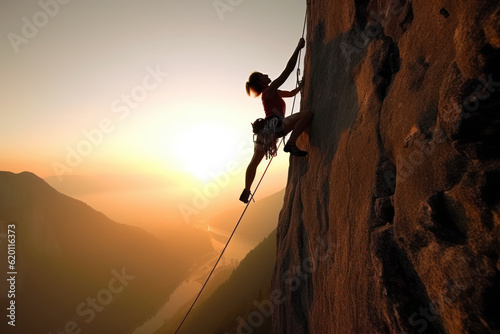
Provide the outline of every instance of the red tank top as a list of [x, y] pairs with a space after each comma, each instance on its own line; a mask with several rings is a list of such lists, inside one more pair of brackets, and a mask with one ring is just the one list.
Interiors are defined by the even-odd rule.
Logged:
[[262, 101], [266, 117], [272, 116], [273, 115], [284, 116], [286, 111], [286, 105], [284, 100], [278, 94], [277, 90], [266, 88], [262, 93]]

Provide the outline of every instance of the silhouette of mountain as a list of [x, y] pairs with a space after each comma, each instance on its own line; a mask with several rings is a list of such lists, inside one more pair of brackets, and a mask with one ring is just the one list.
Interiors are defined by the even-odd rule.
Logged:
[[46, 182], [61, 193], [80, 200], [103, 212], [113, 220], [130, 225], [139, 227], [166, 241], [173, 248], [181, 249], [190, 256], [195, 256], [200, 253], [200, 249], [207, 249], [212, 247], [206, 232], [195, 228], [195, 225], [187, 224], [179, 212], [179, 202], [188, 201], [182, 197], [182, 192], [179, 188], [179, 178], [174, 181], [173, 176], [125, 174], [104, 174], [95, 176], [81, 175], [65, 175], [61, 182], [56, 176], [44, 178]]
[[[15, 239], [16, 261], [14, 269], [7, 268], [7, 261], [1, 261], [0, 269], [4, 273], [16, 270], [15, 300], [2, 293], [0, 299], [2, 305], [8, 305], [11, 299], [16, 301], [16, 333], [66, 333], [68, 328], [79, 329], [88, 333], [125, 333], [134, 328], [155, 312], [182, 279], [196, 254], [185, 255], [169, 243], [159, 239], [139, 228], [117, 223], [85, 204], [58, 192], [37, 176], [28, 172], [17, 174], [0, 171], [0, 210], [1, 254], [7, 254], [7, 243], [6, 234], [10, 224], [15, 226]], [[6, 280], [0, 282], [0, 291], [9, 291]], [[197, 255], [212, 250], [207, 246], [201, 246]], [[0, 327], [2, 332], [9, 326], [2, 320]], [[207, 235], [205, 245], [211, 245]]]

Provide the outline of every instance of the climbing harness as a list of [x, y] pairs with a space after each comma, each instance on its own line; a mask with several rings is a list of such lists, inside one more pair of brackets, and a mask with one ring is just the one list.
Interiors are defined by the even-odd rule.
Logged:
[[[264, 119], [263, 124], [256, 134], [254, 128], [254, 143], [262, 145], [265, 153], [266, 159], [268, 159], [277, 155], [277, 143], [279, 137], [284, 137], [284, 133], [282, 125], [283, 116], [274, 115]], [[254, 125], [257, 121], [253, 123]]]
[[[255, 188], [254, 192], [250, 194], [250, 198], [245, 207], [232, 232], [227, 241], [227, 242], [212, 269], [195, 299], [186, 313], [183, 319], [177, 328], [174, 334], [177, 334], [185, 321], [192, 310], [212, 275], [226, 250], [230, 242], [247, 210], [265, 175], [274, 157], [275, 156], [271, 156], [269, 161], [260, 179]], [[300, 71], [301, 50], [299, 50], [298, 60], [297, 65], [297, 73], [296, 88], [299, 85]], [[303, 29], [302, 34], [302, 38], [304, 38], [306, 24], [307, 14], [307, 10], [304, 19]], [[293, 114], [295, 105], [296, 96], [295, 94], [292, 105], [291, 114]], [[281, 142], [277, 146], [276, 150], [281, 146]], [[284, 136], [282, 141], [284, 144]]]

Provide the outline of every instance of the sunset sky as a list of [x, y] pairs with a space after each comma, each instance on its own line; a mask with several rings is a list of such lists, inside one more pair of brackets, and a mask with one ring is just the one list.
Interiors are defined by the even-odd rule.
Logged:
[[[106, 1], [88, 0], [84, 1], [42, 0], [38, 1], [0, 1], [1, 57], [0, 70], [2, 74], [0, 108], [0, 143], [1, 169], [16, 172], [31, 171], [44, 178], [58, 173], [96, 175], [104, 173], [159, 174], [175, 178], [192, 177], [207, 183], [211, 176], [228, 170], [228, 164], [235, 164], [243, 171], [252, 155], [250, 122], [263, 115], [260, 99], [248, 98], [243, 86], [252, 70], [261, 70], [273, 78], [280, 74], [300, 38], [305, 10], [305, 1], [293, 0], [230, 1], [192, 0]], [[270, 172], [284, 175], [276, 189], [285, 187], [288, 155], [281, 151]], [[283, 89], [293, 89], [295, 82], [293, 73]], [[242, 172], [235, 181], [243, 185]], [[288, 114], [293, 100], [287, 99]], [[226, 4], [217, 10], [215, 4]]]

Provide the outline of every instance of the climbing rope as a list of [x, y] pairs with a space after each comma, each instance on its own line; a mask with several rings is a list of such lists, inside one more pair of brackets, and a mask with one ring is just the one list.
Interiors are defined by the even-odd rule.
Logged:
[[[266, 173], [274, 157], [272, 155], [254, 191], [250, 196], [250, 198], [246, 205], [231, 234], [228, 239], [226, 244], [212, 269], [199, 292], [175, 332], [177, 334], [190, 313], [200, 296], [203, 291], [216, 268], [228, 246], [240, 223], [246, 212]], [[299, 85], [300, 71], [301, 50], [299, 50], [298, 60], [297, 65], [297, 75], [296, 88]], [[304, 21], [302, 34], [302, 38], [304, 38], [306, 24], [307, 12], [306, 10]], [[293, 114], [296, 100], [296, 96], [295, 94], [292, 105], [291, 114]], [[281, 141], [277, 148], [281, 147]]]
[[[296, 84], [296, 87], [298, 87], [301, 80], [300, 79], [301, 72], [300, 71], [300, 65], [302, 48], [299, 52], [297, 64]], [[304, 19], [302, 35], [302, 38], [304, 38], [305, 30], [306, 27], [307, 11], [306, 12]], [[291, 114], [293, 114], [296, 100], [296, 95], [294, 95], [291, 112]], [[285, 144], [285, 136], [284, 136], [278, 146], [277, 148], [278, 150], [281, 144], [281, 143]], [[270, 160], [269, 165], [271, 162]]]

